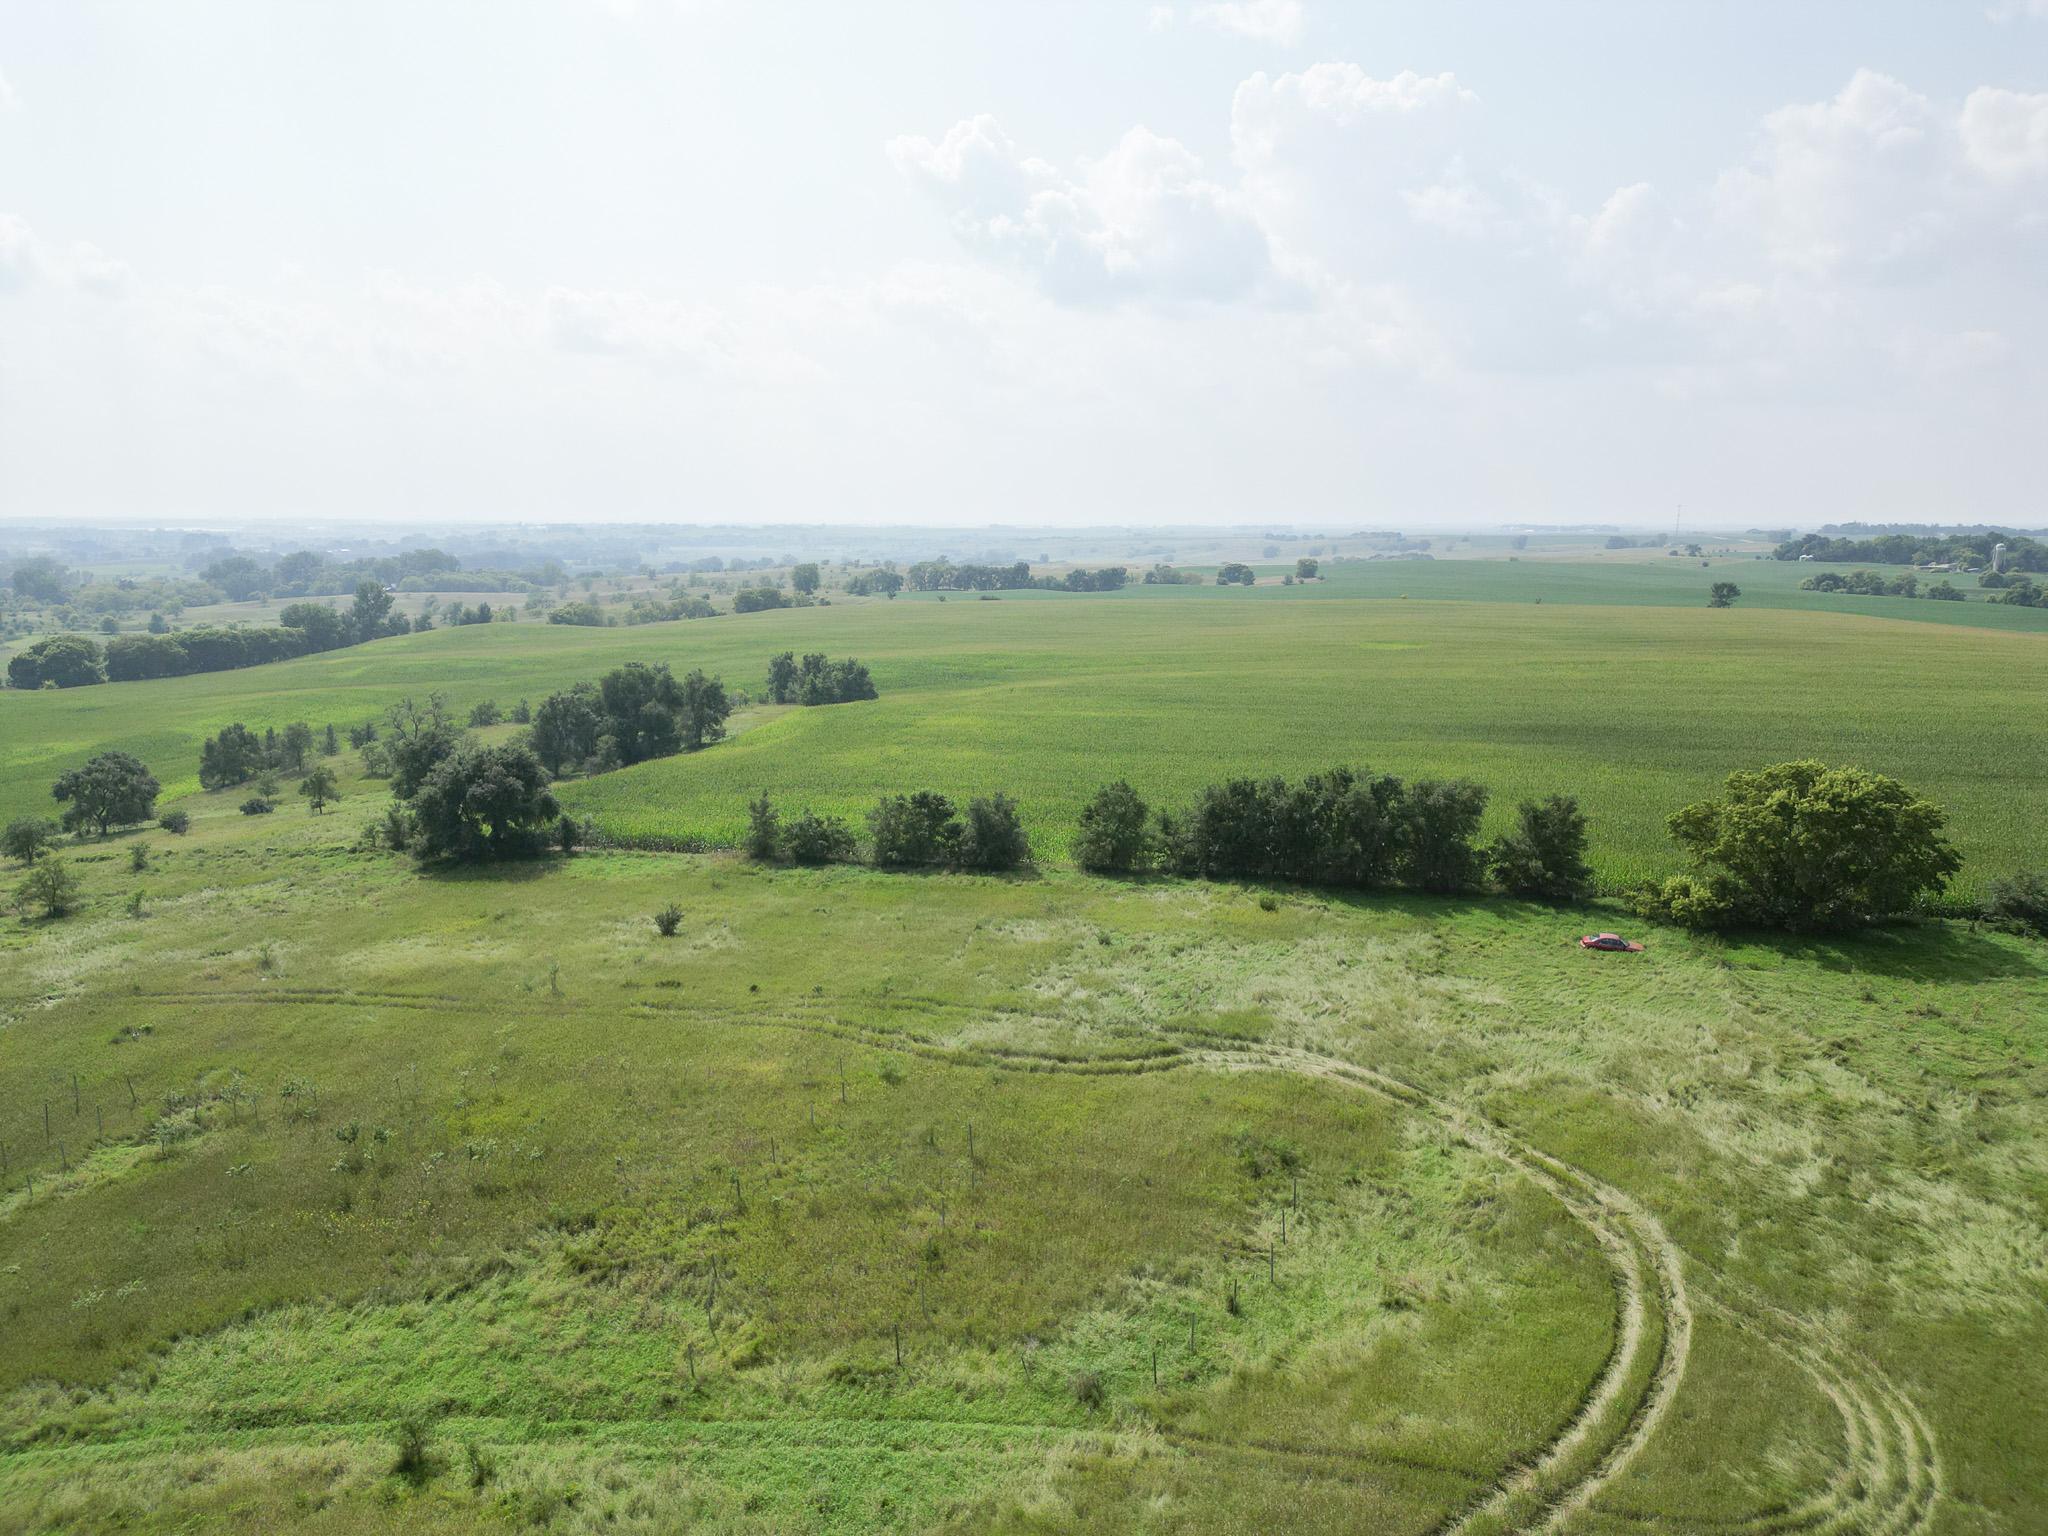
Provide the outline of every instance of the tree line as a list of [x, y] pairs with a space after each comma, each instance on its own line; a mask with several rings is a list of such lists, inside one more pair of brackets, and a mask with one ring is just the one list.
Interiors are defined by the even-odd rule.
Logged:
[[[1196, 879], [1278, 881], [1349, 890], [1407, 889], [1437, 895], [1505, 894], [1554, 904], [1582, 900], [1594, 894], [1586, 818], [1574, 797], [1560, 794], [1519, 802], [1513, 824], [1487, 845], [1478, 840], [1490, 793], [1470, 780], [1417, 780], [1341, 767], [1299, 780], [1235, 778], [1207, 787], [1183, 810], [1154, 809], [1124, 780], [1102, 786], [1082, 809], [1074, 849], [1077, 863], [1092, 872], [1127, 875], [1154, 872]], [[1962, 861], [1943, 834], [1944, 812], [1885, 775], [1802, 760], [1729, 776], [1719, 797], [1685, 806], [1667, 818], [1667, 829], [1689, 856], [1689, 871], [1624, 890], [1624, 903], [1641, 916], [1699, 929], [1843, 930], [1912, 911], [1943, 891]], [[1028, 844], [1015, 804], [1001, 794], [960, 807], [934, 791], [884, 797], [868, 814], [865, 860], [880, 868], [1016, 869], [1028, 861]], [[745, 853], [758, 860], [814, 865], [860, 860], [863, 842], [846, 822], [809, 811], [786, 820], [765, 794], [750, 804]], [[1981, 915], [2003, 926], [2048, 933], [2048, 878], [2035, 872], [1995, 881]]]
[[1783, 561], [1810, 557], [1814, 561], [1892, 565], [1951, 563], [1968, 567], [1989, 566], [1995, 545], [2006, 544], [2006, 568], [2039, 573], [2048, 572], [2048, 544], [2018, 533], [1984, 532], [1919, 535], [1899, 533], [1853, 538], [1809, 534], [1777, 545], [1773, 558]]
[[[882, 797], [867, 815], [866, 859], [877, 867], [890, 869], [933, 868], [986, 872], [1016, 870], [1029, 862], [1028, 843], [1015, 802], [1003, 794], [973, 798], [963, 807], [933, 790]], [[743, 848], [755, 860], [812, 866], [856, 861], [862, 857], [861, 840], [841, 818], [816, 815], [808, 809], [786, 822], [765, 793], [749, 805], [749, 829]]]
[[181, 632], [115, 636], [103, 647], [85, 635], [58, 635], [27, 648], [8, 661], [9, 685], [19, 689], [64, 688], [237, 669], [327, 651], [409, 632], [415, 626], [393, 610], [393, 596], [369, 579], [358, 586], [352, 606], [344, 612], [318, 602], [294, 602], [280, 611], [278, 627], [198, 628]]

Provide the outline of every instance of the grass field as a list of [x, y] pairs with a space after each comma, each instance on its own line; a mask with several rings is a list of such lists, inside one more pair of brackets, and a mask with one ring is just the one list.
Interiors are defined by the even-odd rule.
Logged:
[[[1046, 873], [1016, 880], [762, 871], [725, 856], [599, 853], [498, 873], [421, 875], [402, 856], [352, 851], [383, 792], [355, 779], [335, 812], [242, 818], [229, 794], [190, 796], [191, 835], [133, 834], [69, 851], [87, 890], [78, 916], [0, 931], [0, 1530], [473, 1531], [1404, 1531], [1533, 1529], [1554, 1509], [1578, 1532], [1828, 1529], [2026, 1532], [2048, 1457], [2048, 1421], [2018, 1410], [2044, 1387], [2048, 960], [2038, 945], [1939, 923], [1847, 943], [1729, 943], [1658, 932], [1642, 957], [1586, 956], [1569, 939], [1612, 912], [1308, 895]], [[676, 939], [657, 939], [646, 914], [673, 899], [686, 914]], [[404, 1421], [425, 1425], [418, 1458], [396, 1471]]]
[[440, 631], [239, 672], [40, 694], [0, 693], [0, 817], [48, 809], [47, 786], [60, 770], [116, 739], [148, 761], [173, 793], [194, 788], [199, 740], [222, 725], [368, 720], [400, 696], [443, 688], [458, 711], [487, 696], [509, 706], [634, 658], [700, 667], [759, 690], [769, 656], [786, 648], [855, 655], [870, 663], [882, 695], [875, 703], [778, 713], [712, 750], [562, 787], [566, 801], [621, 837], [734, 840], [752, 794], [857, 817], [879, 794], [923, 785], [962, 794], [1005, 789], [1019, 799], [1041, 858], [1061, 859], [1081, 804], [1099, 783], [1125, 775], [1149, 798], [1171, 802], [1228, 773], [1298, 773], [1351, 762], [1408, 775], [1470, 776], [1492, 787], [1500, 815], [1520, 796], [1562, 791], [1580, 795], [1593, 823], [1595, 866], [1613, 883], [1673, 867], [1662, 818], [1736, 768], [1807, 754], [1891, 773], [1949, 807], [1969, 890], [1996, 871], [2048, 861], [2038, 793], [2048, 722], [2023, 702], [2048, 692], [2048, 643], [2031, 635], [1828, 614], [1607, 605], [1522, 605], [1297, 597], [1291, 588], [1228, 593], [1189, 588], [1181, 596], [874, 602], [608, 630], [522, 624]]

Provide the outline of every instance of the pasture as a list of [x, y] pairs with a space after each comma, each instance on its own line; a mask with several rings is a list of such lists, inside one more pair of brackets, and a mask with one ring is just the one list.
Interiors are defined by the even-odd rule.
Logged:
[[[1564, 1508], [1578, 1531], [1819, 1528], [2023, 1532], [2048, 1458], [2041, 1418], [2013, 1411], [2041, 1388], [2047, 971], [2039, 945], [1940, 924], [1841, 943], [1728, 942], [1657, 932], [1645, 956], [1586, 956], [1569, 939], [1613, 913], [1093, 879], [1056, 870], [1014, 879], [760, 870], [729, 856], [592, 853], [503, 871], [421, 874], [402, 856], [356, 849], [382, 788], [352, 778], [336, 811], [243, 818], [229, 793], [189, 796], [190, 836], [148, 831], [66, 851], [86, 887], [78, 915], [0, 934], [0, 1235], [0, 1530], [663, 1531], [1512, 1530]], [[686, 914], [675, 939], [657, 938], [647, 914], [673, 900]]]

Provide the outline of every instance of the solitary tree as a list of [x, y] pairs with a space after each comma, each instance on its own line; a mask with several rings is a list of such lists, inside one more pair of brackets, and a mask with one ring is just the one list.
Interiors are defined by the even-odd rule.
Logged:
[[60, 830], [55, 822], [41, 817], [24, 817], [12, 820], [0, 834], [0, 852], [24, 864], [33, 863], [54, 841]]
[[1732, 607], [1741, 594], [1739, 586], [1730, 581], [1720, 581], [1711, 585], [1708, 603], [1709, 608], [1727, 608]]
[[1834, 769], [1815, 761], [1797, 761], [1728, 776], [1722, 798], [1688, 805], [1668, 818], [1669, 831], [1690, 853], [1696, 871], [1636, 892], [1638, 911], [1697, 927], [1753, 926], [1806, 931], [1846, 928], [1905, 911], [1923, 895], [1941, 890], [1962, 860], [1941, 834], [1945, 813], [1886, 776], [1854, 768]]
[[422, 853], [473, 862], [535, 852], [562, 812], [549, 787], [548, 774], [532, 751], [518, 744], [466, 749], [440, 762], [426, 776], [412, 802]]
[[78, 901], [79, 887], [76, 877], [63, 861], [54, 856], [37, 862], [16, 889], [16, 906], [25, 913], [34, 913], [51, 920], [66, 915]]
[[151, 820], [160, 783], [136, 757], [119, 751], [98, 754], [81, 767], [67, 771], [52, 785], [52, 797], [67, 805], [61, 817], [67, 831], [91, 825], [104, 837], [113, 826]]
[[335, 773], [324, 764], [314, 767], [299, 783], [298, 792], [308, 800], [310, 810], [316, 814], [322, 813], [327, 803], [340, 798]]
[[1298, 580], [1305, 581], [1317, 579], [1319, 575], [1319, 561], [1313, 558], [1304, 557], [1297, 559], [1295, 573]]
[[795, 565], [790, 571], [790, 583], [795, 590], [806, 595], [816, 592], [820, 584], [820, 569], [817, 563], [808, 562]]

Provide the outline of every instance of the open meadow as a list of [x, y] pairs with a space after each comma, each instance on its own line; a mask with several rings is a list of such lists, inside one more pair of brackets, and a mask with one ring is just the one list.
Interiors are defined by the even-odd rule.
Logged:
[[[0, 935], [0, 1530], [437, 1531], [1511, 1531], [1901, 1531], [2017, 1533], [2034, 1528], [2048, 1425], [2024, 1411], [2044, 1382], [2048, 960], [2037, 943], [1939, 923], [1839, 941], [1730, 941], [1657, 931], [1643, 956], [1585, 955], [1570, 940], [1613, 912], [1036, 873], [1012, 878], [761, 869], [729, 855], [593, 852], [500, 870], [436, 873], [358, 843], [384, 787], [350, 776], [333, 810], [240, 816], [235, 792], [185, 795], [189, 834], [130, 833], [65, 852], [85, 884], [79, 913]], [[647, 915], [672, 901], [683, 915], [667, 940]]]

